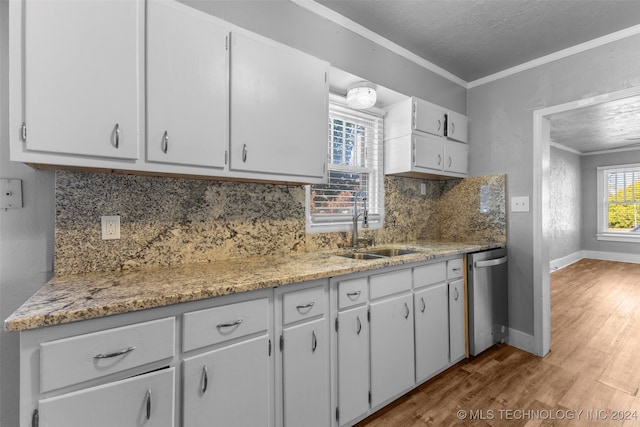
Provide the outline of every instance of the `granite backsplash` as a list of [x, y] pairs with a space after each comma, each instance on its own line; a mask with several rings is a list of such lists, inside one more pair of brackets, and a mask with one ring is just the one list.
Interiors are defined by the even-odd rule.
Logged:
[[[304, 187], [281, 185], [111, 174], [56, 171], [56, 212], [55, 271], [58, 276], [101, 271], [111, 271], [141, 267], [203, 262], [222, 259], [275, 254], [287, 254], [344, 247], [350, 245], [350, 232], [307, 234], [305, 230]], [[366, 230], [361, 236], [374, 238], [377, 244], [433, 240], [493, 242], [506, 243], [505, 202], [506, 175], [437, 181], [385, 176], [385, 221], [383, 230]], [[101, 215], [121, 215], [121, 240], [101, 240]], [[426, 183], [426, 195], [420, 195], [420, 183]]]

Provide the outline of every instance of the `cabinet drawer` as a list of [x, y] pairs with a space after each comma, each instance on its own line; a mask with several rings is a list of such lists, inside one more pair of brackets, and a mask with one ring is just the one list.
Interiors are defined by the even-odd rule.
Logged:
[[325, 290], [323, 286], [317, 286], [311, 288], [285, 293], [283, 297], [283, 323], [287, 324], [298, 321], [315, 317], [324, 314], [325, 310]]
[[463, 265], [462, 258], [457, 258], [459, 259], [455, 259], [447, 261], [447, 278], [450, 279], [459, 278], [463, 276]]
[[40, 389], [44, 392], [79, 383], [150, 363], [174, 357], [175, 325], [174, 318], [167, 318], [88, 334], [43, 343], [40, 345], [41, 359]]
[[268, 298], [261, 298], [198, 311], [184, 314], [183, 320], [183, 352], [237, 338], [267, 330], [268, 326]]
[[140, 426], [169, 427], [174, 426], [174, 412], [175, 368], [169, 368], [143, 375], [51, 398], [39, 400], [39, 425], [46, 426], [83, 427], [89, 425], [93, 427], [136, 427]]
[[369, 280], [370, 288], [370, 298], [374, 299], [410, 290], [412, 285], [412, 276], [410, 268], [409, 269], [374, 275], [372, 275]]
[[417, 289], [428, 285], [446, 281], [447, 275], [447, 268], [445, 262], [436, 263], [414, 268], [414, 288]]
[[366, 276], [361, 278], [341, 281], [338, 284], [338, 308], [343, 309], [361, 304], [367, 302], [368, 298], [368, 280]]

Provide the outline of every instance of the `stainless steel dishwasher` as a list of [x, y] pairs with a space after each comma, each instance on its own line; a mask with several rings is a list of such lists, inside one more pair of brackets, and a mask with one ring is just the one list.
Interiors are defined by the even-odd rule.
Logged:
[[505, 341], [508, 336], [508, 295], [507, 252], [506, 248], [500, 248], [491, 250], [467, 254], [467, 269], [468, 273], [467, 280], [469, 349], [471, 355], [477, 355], [496, 343]]

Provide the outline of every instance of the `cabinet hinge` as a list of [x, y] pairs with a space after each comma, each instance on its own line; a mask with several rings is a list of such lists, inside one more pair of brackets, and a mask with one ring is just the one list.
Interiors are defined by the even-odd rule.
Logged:
[[367, 321], [370, 322], [371, 315], [370, 310], [370, 308], [368, 308], [367, 311]]
[[39, 412], [37, 408], [33, 410], [32, 416], [31, 427], [39, 427]]
[[445, 137], [448, 136], [448, 115], [446, 114], [444, 114], [444, 129], [443, 133]]
[[336, 421], [339, 421], [340, 416], [339, 415], [339, 407], [336, 407], [335, 415]]
[[228, 50], [229, 48], [229, 38], [228, 34], [225, 38], [225, 50]]
[[280, 346], [280, 350], [282, 353], [284, 346], [284, 338], [282, 334], [280, 337], [279, 348]]
[[337, 317], [336, 316], [335, 323], [335, 331], [338, 332], [339, 326], [339, 321]]
[[270, 358], [271, 354], [272, 343], [270, 338], [268, 341], [268, 355]]
[[224, 162], [226, 166], [228, 163], [228, 152], [229, 151], [225, 150], [224, 157]]
[[411, 115], [412, 124], [411, 122], [412, 129], [415, 129], [416, 125], [415, 126], [416, 116], [416, 103], [414, 102], [412, 102], [412, 117]]
[[370, 389], [368, 392], [368, 403], [371, 404], [372, 399], [372, 395]]
[[21, 140], [26, 143], [27, 133], [26, 123], [22, 123], [21, 128]]

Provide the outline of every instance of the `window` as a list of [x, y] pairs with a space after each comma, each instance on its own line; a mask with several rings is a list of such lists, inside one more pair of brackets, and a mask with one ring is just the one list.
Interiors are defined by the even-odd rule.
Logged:
[[383, 120], [381, 115], [367, 111], [354, 110], [347, 107], [343, 98], [332, 95], [329, 102], [328, 184], [317, 184], [306, 187], [306, 223], [308, 232], [321, 232], [350, 230], [352, 226], [352, 219], [355, 199], [359, 213], [367, 209], [370, 229], [382, 228], [384, 213], [384, 179], [382, 171], [383, 135]]
[[612, 167], [599, 167], [597, 171], [598, 181], [598, 221], [597, 240], [603, 240], [623, 241], [630, 242], [640, 242], [640, 163], [631, 165], [623, 165]]

